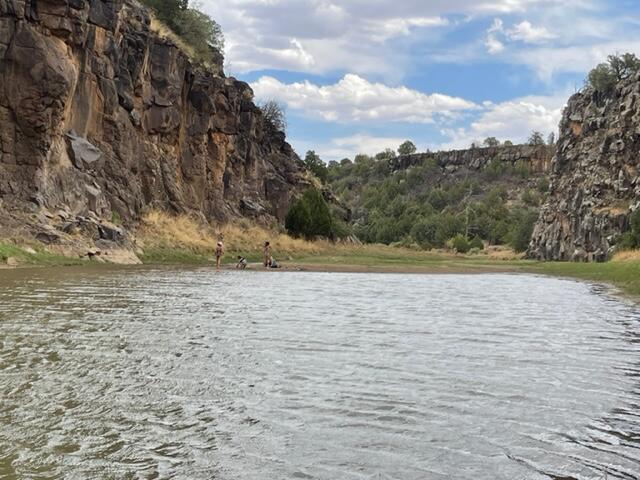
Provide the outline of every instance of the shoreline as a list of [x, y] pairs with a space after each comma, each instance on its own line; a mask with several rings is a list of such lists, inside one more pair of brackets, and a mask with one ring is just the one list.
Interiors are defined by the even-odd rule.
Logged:
[[[278, 259], [282, 269], [265, 269], [259, 260], [259, 254], [253, 252], [247, 256], [250, 271], [406, 274], [493, 274], [524, 273], [579, 280], [604, 286], [632, 301], [636, 304], [640, 303], [640, 256], [635, 252], [629, 256], [603, 263], [543, 262], [522, 259], [514, 255], [507, 257], [496, 257], [489, 254], [462, 255], [445, 252], [423, 251], [376, 245], [359, 246], [339, 246], [331, 248], [318, 248], [315, 252], [290, 250], [281, 252]], [[16, 269], [54, 267], [74, 267], [81, 268], [92, 267], [125, 268], [127, 266], [102, 261], [76, 258], [53, 254], [41, 249], [28, 254], [19, 247], [5, 244], [5, 257], [19, 252], [22, 256], [16, 264], [8, 265], [0, 260], [0, 272], [7, 272]], [[209, 252], [195, 252], [191, 250], [176, 248], [167, 248], [159, 250], [146, 250], [140, 256], [141, 266], [209, 267], [215, 270], [215, 262]], [[229, 260], [222, 265], [223, 270], [235, 270], [235, 256], [241, 254], [241, 249], [229, 249], [225, 257]]]

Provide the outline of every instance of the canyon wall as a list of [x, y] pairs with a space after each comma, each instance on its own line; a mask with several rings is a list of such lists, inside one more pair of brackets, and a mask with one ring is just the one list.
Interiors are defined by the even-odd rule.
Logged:
[[540, 145], [535, 146], [525, 145], [501, 145], [496, 147], [474, 148], [459, 150], [431, 152], [400, 156], [391, 160], [391, 167], [393, 171], [406, 169], [414, 165], [420, 165], [430, 159], [435, 161], [437, 165], [441, 167], [445, 173], [454, 173], [462, 171], [469, 172], [479, 172], [485, 169], [491, 162], [495, 161], [506, 165], [514, 166], [518, 163], [526, 166], [533, 174], [545, 174], [549, 172], [552, 158], [555, 150], [554, 146]]
[[152, 31], [149, 11], [133, 0], [0, 0], [0, 211], [64, 211], [66, 216], [85, 215], [100, 218], [120, 217], [124, 222], [135, 221], [146, 208], [159, 208], [178, 213], [192, 213], [210, 221], [226, 221], [239, 217], [248, 217], [264, 223], [277, 223], [285, 217], [291, 197], [306, 184], [304, 168], [282, 133], [274, 130], [253, 102], [253, 92], [247, 84], [224, 76], [220, 64], [205, 68], [197, 64], [171, 42]]
[[638, 176], [640, 165], [640, 73], [631, 78], [620, 82], [613, 91], [606, 94], [587, 88], [571, 97], [561, 120], [557, 152], [553, 160], [550, 194], [534, 230], [529, 250], [529, 257], [547, 260], [603, 261], [609, 257], [621, 235], [629, 229], [629, 215], [640, 206], [640, 180]]

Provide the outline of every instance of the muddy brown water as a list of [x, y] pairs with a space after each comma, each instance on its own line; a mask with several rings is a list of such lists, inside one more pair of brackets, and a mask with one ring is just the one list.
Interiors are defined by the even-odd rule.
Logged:
[[605, 294], [598, 287], [571, 281], [526, 275], [439, 275], [213, 272], [209, 269], [132, 268], [124, 269], [56, 269], [0, 271], [0, 478], [5, 479], [492, 479], [640, 479], [640, 310]]

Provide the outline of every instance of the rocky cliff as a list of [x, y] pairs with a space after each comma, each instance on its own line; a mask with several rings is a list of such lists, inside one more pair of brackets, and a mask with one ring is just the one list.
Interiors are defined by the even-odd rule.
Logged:
[[549, 199], [542, 211], [533, 233], [529, 251], [531, 257], [548, 260], [604, 260], [611, 254], [620, 235], [629, 229], [629, 214], [640, 206], [640, 181], [637, 174], [640, 164], [640, 74], [618, 84], [614, 91], [606, 95], [589, 88], [571, 97], [562, 117], [557, 153], [552, 161], [552, 179]]
[[420, 165], [429, 160], [434, 160], [438, 166], [442, 168], [443, 172], [451, 174], [458, 172], [478, 172], [483, 170], [494, 161], [505, 166], [514, 166], [519, 163], [529, 169], [534, 174], [545, 174], [549, 172], [552, 158], [555, 148], [551, 146], [541, 145], [534, 146], [526, 145], [501, 145], [494, 147], [465, 149], [465, 150], [442, 151], [400, 156], [391, 160], [391, 167], [393, 171], [403, 170], [415, 165]]
[[149, 12], [133, 0], [0, 0], [0, 210], [7, 219], [11, 211], [62, 212], [59, 222], [77, 218], [136, 220], [145, 208], [160, 208], [179, 213], [194, 213], [207, 220], [226, 221], [243, 215], [270, 224], [284, 219], [291, 196], [305, 182], [301, 162], [286, 141], [284, 134], [271, 128], [253, 102], [253, 93], [247, 84], [224, 76], [220, 65], [206, 68], [198, 65], [172, 43], [152, 31]]

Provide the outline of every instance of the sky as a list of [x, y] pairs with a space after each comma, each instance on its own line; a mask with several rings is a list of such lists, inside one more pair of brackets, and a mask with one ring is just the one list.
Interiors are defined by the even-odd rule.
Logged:
[[589, 70], [612, 53], [634, 52], [640, 56], [640, 0], [200, 0], [200, 7], [220, 24], [225, 35], [225, 73], [251, 84], [257, 101], [275, 99], [286, 107], [288, 140], [301, 156], [313, 149], [326, 161], [352, 157], [358, 153], [374, 154], [388, 148], [394, 149], [405, 140], [412, 140], [420, 151], [461, 148], [490, 136], [516, 143], [524, 142], [532, 131], [556, 132], [562, 109], [570, 95], [580, 89]]

